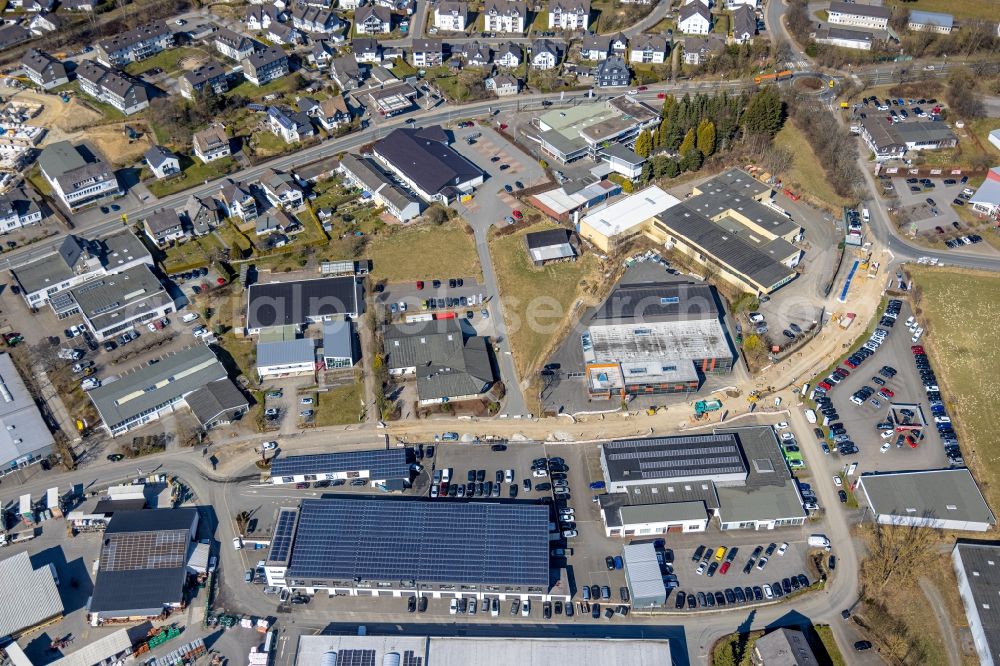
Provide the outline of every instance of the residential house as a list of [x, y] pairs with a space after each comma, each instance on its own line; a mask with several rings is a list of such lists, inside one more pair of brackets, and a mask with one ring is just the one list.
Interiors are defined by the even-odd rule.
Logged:
[[388, 8], [382, 6], [372, 5], [362, 5], [355, 13], [355, 29], [357, 34], [387, 34], [391, 32], [391, 14]]
[[122, 67], [130, 63], [140, 61], [174, 46], [174, 39], [173, 34], [163, 21], [155, 21], [136, 28], [99, 41], [96, 47], [97, 59], [108, 67]]
[[145, 161], [157, 179], [165, 178], [180, 173], [180, 165], [178, 157], [171, 151], [161, 146], [155, 145], [144, 153]]
[[940, 34], [950, 34], [954, 26], [954, 19], [952, 15], [944, 13], [930, 12], [916, 10], [910, 11], [907, 28], [912, 31], [923, 31], [932, 32]]
[[629, 61], [633, 63], [652, 64], [662, 64], [666, 62], [670, 47], [666, 37], [661, 35], [638, 35], [633, 40], [631, 44]]
[[376, 39], [372, 38], [354, 38], [351, 45], [353, 55], [356, 61], [360, 63], [378, 63], [382, 61], [382, 50], [380, 45]]
[[191, 194], [181, 210], [182, 218], [195, 236], [206, 235], [219, 225], [218, 209], [215, 201], [210, 198], [200, 198]]
[[333, 0], [297, 0], [297, 4], [298, 4], [326, 9], [332, 9], [334, 4]]
[[738, 44], [748, 43], [752, 42], [758, 33], [757, 26], [757, 19], [754, 11], [746, 5], [740, 5], [732, 11], [731, 21], [732, 23], [732, 33], [733, 41]]
[[282, 77], [289, 73], [289, 64], [288, 57], [282, 49], [271, 47], [264, 50], [255, 52], [242, 61], [244, 77], [254, 85], [261, 86], [271, 81]]
[[388, 177], [372, 159], [346, 153], [337, 170], [343, 175], [345, 182], [369, 193], [374, 201], [380, 205], [394, 217], [405, 223], [418, 216], [423, 208], [421, 201], [409, 194]]
[[224, 128], [219, 125], [214, 125], [195, 133], [192, 138], [193, 153], [204, 163], [227, 157], [232, 154], [230, 144]]
[[460, 53], [467, 66], [476, 67], [487, 67], [492, 61], [492, 54], [489, 44], [477, 41], [473, 41], [463, 45]]
[[250, 56], [256, 49], [258, 45], [255, 41], [248, 37], [223, 27], [218, 30], [215, 34], [213, 42], [216, 50], [230, 59], [239, 62]]
[[512, 69], [519, 67], [524, 58], [524, 54], [520, 45], [509, 42], [499, 47], [494, 58], [494, 63], [501, 67]]
[[62, 15], [49, 12], [42, 12], [32, 18], [29, 24], [29, 28], [33, 34], [39, 36], [60, 30], [67, 24], [67, 20]]
[[213, 60], [207, 60], [193, 69], [185, 72], [179, 77], [179, 87], [181, 95], [189, 100], [193, 100], [197, 93], [207, 89], [212, 91], [216, 94], [222, 94], [228, 91], [228, 78], [225, 68], [219, 63]]
[[284, 246], [288, 241], [286, 234], [291, 231], [301, 229], [301, 224], [294, 220], [282, 210], [272, 208], [260, 212], [259, 216], [255, 220], [255, 233], [257, 237], [271, 236], [268, 240], [268, 247], [272, 248]]
[[60, 9], [64, 11], [70, 11], [74, 12], [79, 11], [94, 11], [95, 7], [97, 3], [96, 0], [62, 0], [60, 3]]
[[28, 194], [24, 187], [18, 187], [0, 195], [0, 233], [6, 233], [41, 221], [42, 215], [41, 209], [32, 196]]
[[40, 154], [37, 161], [43, 175], [55, 194], [71, 212], [123, 194], [114, 171], [109, 165], [101, 160], [88, 161], [79, 150], [67, 141], [61, 141], [46, 146]]
[[13, 24], [0, 26], [0, 50], [7, 49], [24, 42], [32, 38], [31, 32], [21, 25]]
[[858, 2], [848, 2], [841, 0], [832, 0], [829, 5], [827, 21], [832, 25], [839, 25], [877, 30], [886, 30], [891, 16], [891, 11], [889, 7], [880, 5], [866, 4]]
[[593, 75], [595, 86], [602, 88], [618, 88], [628, 86], [631, 78], [631, 72], [624, 60], [618, 56], [611, 56], [602, 61], [595, 67]]
[[487, 0], [483, 12], [485, 22], [483, 31], [493, 33], [515, 33], [520, 34], [525, 33], [527, 13], [527, 2], [511, 0]]
[[694, 65], [698, 65], [704, 63], [711, 57], [719, 54], [725, 51], [725, 41], [720, 37], [716, 35], [709, 35], [706, 37], [685, 37], [683, 43], [684, 47], [683, 54], [683, 60], [685, 64]]
[[363, 0], [337, 0], [337, 5], [339, 9], [347, 11], [355, 11], [363, 4]]
[[484, 83], [486, 90], [490, 91], [500, 97], [515, 95], [519, 93], [520, 83], [519, 79], [509, 74], [499, 74], [486, 79]]
[[296, 209], [302, 206], [304, 202], [304, 192], [290, 173], [279, 172], [269, 168], [262, 174], [259, 183], [266, 199], [273, 207], [285, 209]]
[[589, 28], [589, 20], [591, 7], [589, 0], [552, 0], [549, 5], [548, 29], [576, 30], [585, 31]]
[[310, 118], [314, 118], [322, 128], [328, 131], [332, 131], [343, 125], [351, 123], [352, 115], [342, 94], [319, 102], [310, 98], [301, 98], [298, 103], [300, 110], [304, 111]]
[[304, 42], [302, 33], [297, 29], [286, 24], [275, 22], [265, 31], [265, 36], [271, 43], [281, 45], [295, 45]]
[[314, 67], [319, 68], [327, 66], [332, 60], [336, 52], [336, 48], [329, 40], [315, 40], [310, 50], [306, 57], [308, 62]]
[[706, 35], [710, 33], [712, 24], [712, 17], [708, 6], [699, 0], [695, 0], [682, 6], [679, 11], [678, 30], [684, 34]]
[[414, 39], [412, 43], [412, 63], [415, 67], [426, 68], [437, 66], [443, 63], [444, 48], [443, 41], [436, 39]]
[[166, 208], [155, 212], [145, 218], [143, 225], [145, 235], [159, 247], [163, 248], [168, 246], [173, 242], [184, 238], [188, 235], [184, 232], [183, 222], [175, 209]]
[[52, 12], [55, 8], [55, 0], [23, 0], [22, 7], [26, 12], [37, 13], [47, 13]]
[[357, 60], [350, 56], [334, 58], [331, 62], [330, 71], [331, 78], [338, 87], [344, 92], [353, 90], [359, 87], [363, 78], [359, 64]]
[[64, 65], [59, 60], [44, 52], [34, 49], [28, 49], [21, 61], [22, 70], [33, 83], [46, 90], [68, 83], [68, 76]]
[[726, 9], [732, 10], [741, 5], [746, 5], [753, 9], [757, 9], [760, 5], [759, 0], [726, 0], [725, 5]]
[[273, 133], [281, 138], [287, 143], [299, 142], [315, 134], [314, 129], [307, 115], [301, 111], [297, 112], [288, 109], [271, 106], [267, 109], [268, 126]]
[[583, 37], [580, 49], [580, 57], [586, 60], [597, 61], [605, 60], [608, 56], [611, 48], [611, 36], [588, 33]]
[[254, 221], [258, 215], [258, 211], [256, 201], [250, 189], [243, 184], [227, 178], [225, 183], [221, 186], [218, 201], [226, 217], [237, 217], [246, 222]]
[[291, 13], [292, 23], [295, 28], [304, 32], [313, 33], [327, 34], [343, 30], [344, 24], [334, 12], [314, 7], [297, 6]]
[[562, 52], [561, 45], [549, 39], [540, 39], [534, 41], [531, 46], [531, 56], [530, 63], [533, 68], [542, 70], [553, 69], [558, 65], [561, 59]]
[[434, 10], [434, 26], [439, 30], [453, 32], [464, 32], [468, 21], [468, 6], [466, 2], [460, 1], [443, 0], [436, 4]]
[[248, 32], [259, 32], [267, 29], [274, 23], [280, 22], [281, 12], [274, 4], [259, 4], [257, 5], [251, 5], [247, 8], [245, 16], [245, 25]]
[[123, 72], [109, 68], [94, 60], [87, 60], [80, 62], [75, 72], [82, 92], [102, 102], [107, 103], [126, 115], [137, 113], [149, 106], [149, 99], [144, 85]]

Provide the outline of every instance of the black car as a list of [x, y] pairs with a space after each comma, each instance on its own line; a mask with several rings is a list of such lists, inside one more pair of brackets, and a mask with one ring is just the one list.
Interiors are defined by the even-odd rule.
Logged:
[[743, 588], [744, 596], [747, 602], [752, 602], [754, 599], [753, 589], [750, 585]]
[[775, 598], [781, 598], [784, 594], [780, 582], [777, 581], [771, 584], [772, 590]]
[[755, 601], [759, 601], [763, 600], [764, 594], [763, 596], [763, 591], [761, 586], [753, 586], [753, 597]]
[[814, 434], [816, 438], [821, 440], [825, 438], [825, 436], [822, 430], [823, 429], [816, 427], [818, 428], [814, 428]]
[[[708, 604], [705, 593], [703, 592], [697, 592], [697, 600], [699, 607], [706, 607]], [[695, 595], [691, 595], [692, 597]]]
[[427, 597], [421, 596], [418, 600], [418, 606], [417, 610], [421, 613], [426, 612], [428, 605], [428, 601]]
[[605, 560], [607, 569], [611, 571], [615, 570], [615, 564], [613, 556], [606, 556]]
[[782, 588], [785, 594], [789, 594], [792, 590], [791, 583], [789, 578], [784, 578], [781, 583]]
[[507, 446], [503, 444], [495, 444], [491, 446], [491, 450], [495, 452], [502, 452], [507, 450]]
[[[711, 608], [715, 606], [715, 598], [712, 593], [708, 593], [705, 597], [706, 602], [705, 606]], [[703, 593], [699, 593], [699, 595], [701, 594]]]
[[481, 469], [476, 471], [476, 481], [479, 482], [484, 482], [485, 480], [486, 471], [485, 469]]
[[854, 643], [854, 649], [860, 652], [870, 650], [872, 647], [872, 643], [866, 640], [862, 640]]
[[691, 594], [687, 596], [688, 609], [695, 609], [697, 602], [695, 595]]
[[682, 609], [686, 602], [686, 596], [684, 592], [677, 592], [677, 598], [675, 604], [675, 609]]
[[116, 462], [121, 460], [124, 459], [124, 455], [120, 454], [111, 454], [107, 456], [107, 459], [112, 462]]
[[746, 603], [747, 599], [742, 588], [736, 587], [733, 591], [737, 602], [743, 604], [741, 603]]
[[723, 606], [726, 604], [726, 600], [724, 594], [720, 591], [714, 592], [714, 598], [717, 606]]
[[407, 603], [407, 610], [410, 614], [416, 612], [417, 608], [417, 599], [413, 596], [409, 596]]
[[594, 603], [591, 607], [591, 613], [593, 619], [599, 619], [601, 614], [600, 603]]
[[116, 349], [118, 345], [115, 341], [109, 340], [104, 343], [103, 347], [105, 352], [110, 352]]
[[705, 545], [699, 545], [692, 556], [691, 559], [692, 562], [699, 562], [703, 555], [705, 551]]
[[838, 491], [838, 496], [841, 503], [847, 503], [848, 499], [847, 493], [842, 489]]
[[551, 619], [552, 613], [551, 602], [543, 602], [543, 619]]
[[601, 594], [600, 586], [596, 585], [591, 585], [590, 588], [591, 595], [594, 600], [599, 599]]
[[733, 589], [728, 588], [724, 591], [724, 595], [726, 599], [727, 603], [731, 605], [736, 603], [736, 596]]
[[621, 586], [619, 591], [620, 595], [620, 600], [624, 603], [629, 603], [630, 599], [629, 591], [627, 586]]
[[798, 574], [796, 578], [797, 578], [802, 588], [806, 588], [809, 587], [809, 581], [807, 577], [803, 574]]

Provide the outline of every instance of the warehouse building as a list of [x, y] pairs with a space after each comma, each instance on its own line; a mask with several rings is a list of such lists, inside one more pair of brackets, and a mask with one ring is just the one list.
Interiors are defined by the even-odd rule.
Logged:
[[347, 368], [353, 367], [360, 357], [357, 338], [353, 323], [349, 321], [324, 322], [321, 354], [324, 367], [328, 370]]
[[259, 334], [263, 329], [284, 326], [294, 326], [300, 329], [308, 324], [357, 318], [363, 310], [362, 285], [352, 276], [343, 276], [284, 282], [276, 282], [251, 285], [248, 290], [247, 329], [248, 334]]
[[964, 531], [986, 531], [996, 524], [996, 519], [967, 467], [909, 472], [869, 473], [862, 474], [857, 484], [877, 521], [882, 524], [911, 526]]
[[607, 537], [630, 537], [677, 532], [702, 532], [706, 530], [709, 522], [718, 510], [719, 502], [715, 483], [657, 483], [633, 486], [626, 492], [610, 492], [598, 496], [601, 515]]
[[0, 353], [0, 395], [4, 398], [0, 402], [0, 475], [38, 463], [53, 453], [54, 439], [34, 399], [8, 353]]
[[624, 571], [631, 598], [632, 608], [653, 608], [663, 606], [666, 600], [667, 593], [664, 583], [656, 551], [653, 543], [627, 544], [623, 548]]
[[400, 128], [394, 130], [373, 145], [372, 151], [375, 158], [393, 173], [413, 191], [428, 203], [436, 201], [446, 205], [455, 200], [462, 194], [469, 193], [484, 182], [484, 174], [482, 170], [451, 147], [449, 134], [438, 125], [418, 129]]
[[[201, 421], [202, 427], [207, 428], [214, 424], [235, 419], [246, 413], [249, 406], [247, 400], [232, 383], [225, 368], [208, 346], [196, 345], [160, 358], [157, 363], [150, 363], [122, 373], [118, 378], [87, 393], [101, 417], [104, 429], [113, 437], [156, 420], [185, 406], [192, 407], [197, 404], [216, 405], [221, 409], [208, 422]], [[216, 382], [227, 382], [233, 390], [221, 390]], [[207, 416], [211, 409], [194, 413], [199, 420]], [[219, 405], [219, 399], [226, 401]]]
[[142, 620], [160, 616], [168, 608], [180, 608], [185, 603], [184, 594], [189, 556], [194, 549], [192, 542], [196, 537], [199, 517], [198, 511], [192, 508], [116, 512], [105, 530], [89, 610], [96, 620]]
[[602, 103], [582, 104], [564, 109], [556, 109], [543, 114], [532, 121], [537, 131], [535, 135], [528, 134], [528, 138], [537, 142], [542, 152], [563, 163], [568, 163], [585, 157], [597, 161], [606, 145], [616, 143], [631, 147], [642, 130], [657, 126], [660, 121], [660, 113], [630, 95], [621, 95]]
[[704, 374], [731, 372], [736, 354], [721, 319], [717, 299], [712, 288], [706, 284], [675, 282], [643, 282], [619, 285], [591, 318], [588, 328], [588, 338], [582, 342], [588, 390], [591, 397], [602, 398], [665, 394], [696, 391]]
[[405, 636], [303, 635], [299, 637], [294, 666], [329, 666], [333, 663], [355, 665], [450, 666], [473, 663], [479, 666], [494, 666], [556, 664], [599, 664], [603, 666], [671, 666], [670, 641], [647, 639], [574, 638], [568, 639], [507, 636], [501, 638], [485, 637], [443, 637]]
[[621, 185], [598, 177], [587, 177], [566, 180], [560, 185], [550, 190], [531, 195], [529, 199], [536, 208], [558, 222], [563, 223], [576, 222], [582, 212], [604, 202], [611, 197], [621, 194]]
[[285, 340], [259, 341], [256, 348], [256, 364], [258, 376], [262, 382], [289, 377], [314, 376], [316, 369], [316, 357], [315, 340], [308, 338]]
[[691, 483], [699, 481], [710, 481], [717, 484], [739, 485], [746, 479], [747, 470], [737, 438], [734, 434], [701, 434], [614, 440], [602, 444], [600, 458], [609, 493], [628, 492], [635, 486], [657, 484], [669, 481], [675, 483]]
[[554, 584], [549, 565], [549, 510], [544, 506], [531, 504], [465, 503], [371, 499], [328, 498], [302, 501], [299, 509], [280, 509], [265, 569], [268, 584], [312, 595], [323, 591], [330, 595], [445, 598], [569, 600], [569, 591], [563, 583]]
[[36, 569], [32, 564], [28, 552], [22, 552], [0, 561], [0, 571], [7, 582], [4, 586], [3, 602], [0, 606], [0, 639], [15, 639], [40, 627], [57, 621], [63, 617], [64, 607], [57, 586], [55, 570], [52, 564], [44, 565]]
[[962, 600], [976, 652], [982, 666], [992, 666], [1000, 660], [1000, 606], [997, 602], [1000, 597], [1000, 543], [989, 543], [958, 540], [952, 551], [952, 563], [956, 574], [959, 594]]
[[272, 460], [271, 471], [271, 482], [275, 485], [306, 482], [363, 479], [372, 484], [390, 481], [410, 481], [412, 463], [407, 448], [395, 448], [292, 456], [277, 456]]
[[580, 220], [578, 230], [581, 236], [592, 243], [603, 252], [609, 252], [645, 233], [656, 216], [681, 203], [678, 199], [656, 186], [650, 186], [634, 194], [594, 210]]

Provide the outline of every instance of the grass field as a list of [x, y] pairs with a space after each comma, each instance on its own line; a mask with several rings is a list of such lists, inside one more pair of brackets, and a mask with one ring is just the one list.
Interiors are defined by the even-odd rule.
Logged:
[[200, 49], [187, 47], [180, 47], [163, 51], [149, 58], [126, 65], [125, 70], [128, 74], [138, 75], [154, 68], [160, 68], [166, 73], [175, 73], [181, 69], [180, 62], [187, 57], [196, 57], [203, 60], [208, 58], [207, 54]]
[[1000, 313], [1000, 275], [915, 267], [910, 271], [920, 292], [919, 304], [921, 320], [926, 320], [928, 334], [924, 341], [944, 390], [943, 395], [949, 411], [956, 422], [964, 457], [983, 490], [990, 505], [994, 507], [1000, 506], [1000, 446], [993, 432], [992, 412], [1000, 395], [995, 378], [1000, 372], [1000, 352], [988, 332], [996, 330], [996, 323]]
[[168, 273], [181, 272], [211, 263], [213, 256], [222, 246], [218, 239], [211, 235], [206, 235], [165, 250], [166, 257], [163, 263], [164, 271]]
[[829, 663], [833, 666], [847, 666], [847, 662], [843, 657], [837, 645], [833, 635], [832, 630], [828, 625], [817, 625], [814, 628], [829, 657]]
[[793, 190], [807, 191], [822, 201], [835, 208], [840, 208], [850, 203], [835, 193], [830, 185], [820, 162], [817, 158], [802, 132], [789, 120], [775, 137], [775, 144], [791, 151], [794, 157], [791, 169], [784, 177], [785, 181], [792, 185]]
[[337, 425], [345, 425], [358, 423], [361, 410], [361, 394], [363, 386], [360, 377], [356, 376], [355, 381], [348, 385], [338, 387], [316, 394], [315, 418], [317, 427]]
[[583, 283], [597, 279], [598, 263], [593, 255], [587, 254], [575, 262], [558, 263], [539, 268], [534, 267], [528, 257], [524, 240], [524, 233], [554, 228], [554, 224], [546, 222], [528, 227], [524, 231], [491, 240], [490, 249], [495, 268], [515, 361], [520, 375], [525, 376], [537, 365], [543, 361], [543, 356], [553, 342], [553, 338], [560, 332], [573, 305], [579, 296]]
[[999, 9], [995, 0], [919, 0], [902, 2], [901, 0], [890, 0], [886, 3], [890, 6], [898, 6], [909, 11], [926, 11], [948, 13], [958, 19], [978, 19], [990, 21], [995, 23]]
[[181, 175], [171, 178], [147, 182], [147, 187], [153, 195], [159, 198], [202, 184], [206, 179], [213, 180], [233, 171], [236, 167], [235, 161], [230, 157], [224, 158], [207, 163], [195, 160], [186, 155], [178, 155], [182, 171]]
[[481, 272], [472, 234], [466, 232], [461, 223], [448, 223], [439, 227], [424, 225], [409, 227], [388, 227], [370, 242], [367, 252], [373, 263], [372, 276], [375, 280], [386, 280], [390, 282], [458, 276], [478, 276]]

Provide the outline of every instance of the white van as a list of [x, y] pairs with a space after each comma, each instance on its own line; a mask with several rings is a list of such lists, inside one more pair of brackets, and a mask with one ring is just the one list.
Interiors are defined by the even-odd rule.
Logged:
[[183, 315], [181, 319], [183, 323], [189, 323], [194, 321], [198, 319], [199, 315], [193, 312], [190, 312]]
[[870, 220], [870, 213], [868, 208], [863, 206], [862, 211], [862, 217], [865, 222], [869, 222]]
[[813, 534], [808, 537], [808, 546], [813, 547], [829, 549], [831, 545], [829, 539], [825, 535], [819, 534]]
[[858, 464], [857, 462], [852, 462], [854, 463], [851, 463], [847, 471], [847, 475], [850, 476], [854, 475], [855, 472], [857, 468]]
[[815, 411], [811, 409], [806, 409], [805, 414], [806, 420], [811, 424], [815, 424], [817, 421], [817, 417]]

